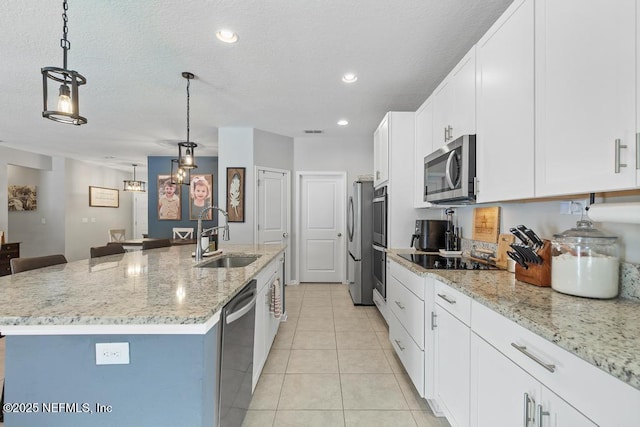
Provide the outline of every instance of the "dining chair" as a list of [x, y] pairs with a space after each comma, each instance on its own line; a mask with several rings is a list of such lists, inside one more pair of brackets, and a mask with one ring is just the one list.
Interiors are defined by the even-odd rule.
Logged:
[[156, 239], [152, 240], [142, 241], [142, 250], [158, 248], [166, 247], [170, 247], [171, 245], [170, 239]]
[[94, 247], [90, 247], [90, 258], [102, 257], [103, 256], [118, 254], [122, 254], [126, 252], [122, 244], [117, 242], [109, 242], [111, 243], [104, 246]]
[[117, 242], [124, 241], [125, 239], [125, 229], [109, 229], [109, 242]]
[[14, 274], [21, 272], [42, 268], [55, 265], [68, 263], [64, 255], [60, 254], [56, 254], [54, 255], [50, 255], [37, 257], [15, 258], [10, 260], [11, 273]]
[[174, 227], [173, 230], [173, 239], [193, 239], [194, 228], [188, 228]]

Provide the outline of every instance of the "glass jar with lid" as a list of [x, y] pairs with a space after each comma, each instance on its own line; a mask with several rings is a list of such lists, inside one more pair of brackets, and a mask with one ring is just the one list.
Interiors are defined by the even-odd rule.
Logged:
[[592, 298], [615, 298], [619, 292], [619, 251], [618, 238], [593, 228], [591, 221], [585, 220], [579, 220], [576, 227], [554, 235], [552, 246], [551, 287], [555, 290], [567, 294]]

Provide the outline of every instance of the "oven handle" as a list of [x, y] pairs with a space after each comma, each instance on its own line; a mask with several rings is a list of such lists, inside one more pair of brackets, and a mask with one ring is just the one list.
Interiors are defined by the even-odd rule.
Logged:
[[372, 245], [374, 250], [381, 252], [386, 252], [386, 248], [373, 244], [375, 245]]
[[455, 189], [455, 186], [451, 178], [451, 164], [456, 154], [456, 150], [453, 150], [449, 155], [446, 163], [445, 172], [445, 177], [449, 186], [450, 186], [450, 189]]
[[373, 199], [373, 203], [384, 202], [386, 202], [386, 196], [380, 196], [382, 197], [375, 198]]

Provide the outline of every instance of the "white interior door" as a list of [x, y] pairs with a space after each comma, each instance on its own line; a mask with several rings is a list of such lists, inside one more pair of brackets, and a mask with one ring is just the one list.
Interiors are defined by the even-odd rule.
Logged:
[[286, 244], [285, 257], [287, 261], [285, 267], [287, 271], [286, 280], [290, 278], [290, 229], [290, 172], [285, 170], [271, 169], [256, 167], [257, 189], [257, 209], [256, 242], [263, 244]]
[[313, 173], [301, 173], [299, 185], [300, 243], [299, 249], [300, 261], [300, 282], [343, 282], [345, 278], [346, 241], [345, 226], [345, 215], [346, 173]]
[[133, 201], [134, 203], [134, 216], [133, 220], [134, 227], [132, 239], [133, 237], [135, 239], [144, 237], [142, 235], [148, 233], [148, 197], [147, 193], [134, 193]]

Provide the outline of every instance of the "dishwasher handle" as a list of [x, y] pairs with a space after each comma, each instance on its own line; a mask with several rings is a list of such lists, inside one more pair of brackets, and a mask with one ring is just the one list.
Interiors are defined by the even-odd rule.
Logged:
[[[235, 305], [230, 309], [234, 311], [225, 314], [225, 323], [230, 324], [239, 319], [246, 314], [255, 307], [256, 302], [257, 298], [257, 291], [254, 283], [252, 287], [251, 283], [248, 287], [235, 297], [230, 304]], [[246, 299], [251, 298], [249, 302], [236, 310], [235, 306], [237, 306], [238, 302], [246, 300]]]

